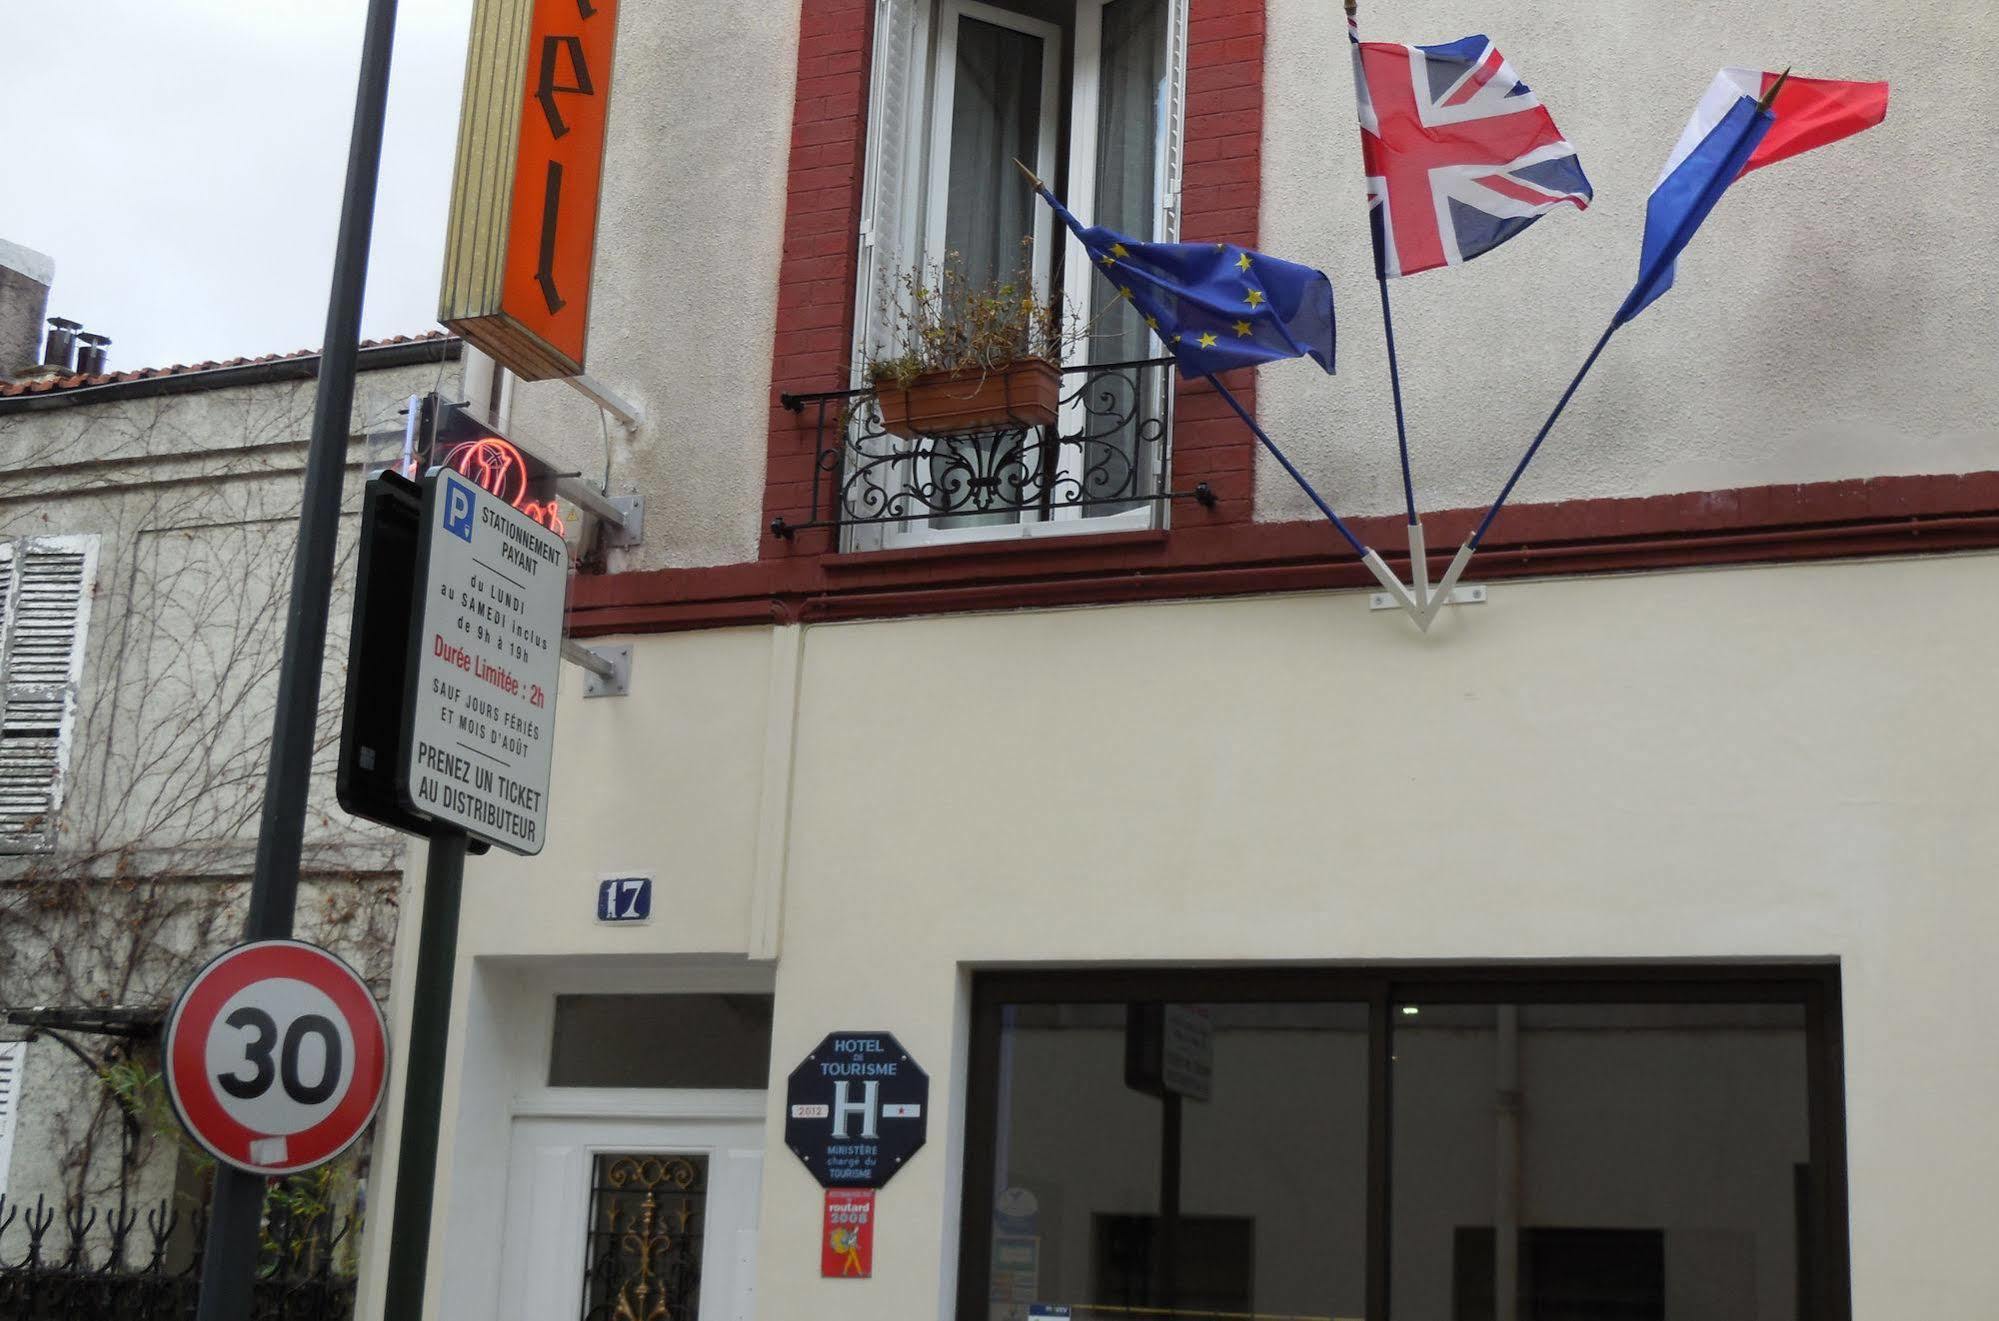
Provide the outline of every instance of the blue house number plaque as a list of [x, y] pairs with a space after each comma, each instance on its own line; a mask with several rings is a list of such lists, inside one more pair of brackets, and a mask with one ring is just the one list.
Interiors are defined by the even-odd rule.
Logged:
[[597, 903], [597, 919], [606, 923], [643, 922], [650, 919], [652, 905], [652, 878], [648, 876], [609, 877], [601, 881]]

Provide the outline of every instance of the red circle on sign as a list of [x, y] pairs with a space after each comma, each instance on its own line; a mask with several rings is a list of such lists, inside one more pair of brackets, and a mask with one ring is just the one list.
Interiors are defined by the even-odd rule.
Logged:
[[[387, 1077], [387, 1032], [380, 1009], [364, 981], [347, 963], [319, 947], [288, 939], [243, 944], [222, 953], [197, 972], [168, 1015], [163, 1068], [170, 1102], [189, 1133], [217, 1159], [249, 1173], [274, 1176], [290, 1174], [330, 1161], [359, 1138], [380, 1104]], [[300, 1131], [278, 1134], [260, 1132], [243, 1122], [217, 1090], [219, 1080], [207, 1063], [211, 1037], [222, 1027], [222, 1010], [231, 1003], [255, 1007], [260, 991], [299, 982], [331, 1003], [341, 1019], [342, 1041], [351, 1042], [352, 1062], [343, 1061], [344, 1085], [328, 1112]]]

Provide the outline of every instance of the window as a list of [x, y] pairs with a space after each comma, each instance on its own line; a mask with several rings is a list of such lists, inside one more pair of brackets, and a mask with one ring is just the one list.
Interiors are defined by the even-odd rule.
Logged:
[[768, 1080], [773, 997], [767, 994], [589, 994], [557, 996], [548, 1084], [557, 1087], [695, 1088], [764, 1089]]
[[[1140, 319], [1079, 260], [1062, 260], [1069, 239], [1012, 164], [1022, 160], [1063, 194], [1078, 214], [1144, 239], [1176, 237], [1186, 0], [877, 0], [856, 314], [856, 358], [893, 348], [899, 276], [955, 266], [975, 285], [1024, 270], [1043, 297], [1059, 290], [1071, 311], [1091, 321], [1089, 338], [1070, 353], [1059, 424], [901, 442], [857, 417], [845, 459], [860, 488], [842, 491], [840, 512], [856, 548], [1151, 525], [1164, 469], [1169, 372], [1136, 365], [1159, 355]], [[870, 523], [861, 520], [885, 507], [902, 517]]]
[[1569, 968], [1445, 970], [986, 974], [975, 981], [958, 1321], [1023, 1321], [1035, 1304], [1108, 1315], [1395, 1321], [1845, 1321], [1848, 1315], [1837, 973], [1832, 969]]
[[1711, 1314], [1703, 1296], [1756, 1304], [1744, 1317], [1821, 1315], [1794, 1297], [1802, 1227], [1795, 1202], [1795, 1170], [1810, 1161], [1806, 1014], [1802, 1004], [1425, 1003], [1397, 1004], [1391, 1078], [1391, 1316], [1460, 1321], [1496, 1318], [1495, 1298], [1513, 1298], [1518, 1318], [1599, 1318], [1603, 1321], [1670, 1321]]
[[618, 1152], [593, 1155], [591, 1178], [591, 1207], [584, 1262], [582, 1321], [621, 1321], [628, 1317], [647, 1321], [698, 1321], [705, 1228], [709, 1157], [703, 1153]]
[[95, 537], [55, 537], [0, 542], [0, 684], [5, 686], [0, 702], [0, 852], [33, 852], [53, 847], [76, 708], [96, 559]]
[[0, 1042], [0, 1197], [4, 1196], [7, 1189], [14, 1135], [19, 1109], [19, 1099], [25, 1062], [27, 1043], [19, 1041]]

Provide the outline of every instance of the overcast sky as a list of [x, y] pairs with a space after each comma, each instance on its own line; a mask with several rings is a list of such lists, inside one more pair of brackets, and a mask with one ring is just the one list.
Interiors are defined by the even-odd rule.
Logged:
[[[5, 181], [0, 184], [0, 236], [53, 257], [55, 276], [50, 310], [110, 336], [114, 370], [317, 347], [322, 336], [358, 65], [365, 0], [0, 0], [0, 123], [7, 126]], [[433, 329], [470, 0], [401, 0], [363, 333], [366, 338]]]

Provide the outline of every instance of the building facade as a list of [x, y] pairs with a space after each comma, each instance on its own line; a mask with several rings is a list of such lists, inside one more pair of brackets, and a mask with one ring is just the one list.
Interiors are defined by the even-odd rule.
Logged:
[[[14, 1266], [26, 1255], [35, 1204], [94, 1217], [91, 1251], [100, 1248], [114, 1207], [195, 1209], [203, 1196], [203, 1160], [179, 1134], [159, 1080], [159, 1031], [169, 1004], [205, 960], [240, 940], [262, 796], [318, 356], [308, 353], [133, 371], [77, 370], [61, 335], [40, 340], [46, 267], [34, 297], [9, 307], [7, 345], [26, 344], [0, 377], [0, 620], [6, 715], [0, 723], [0, 1196], [0, 1258]], [[398, 838], [338, 812], [331, 785], [359, 490], [371, 430], [400, 435], [406, 398], [459, 379], [457, 340], [440, 333], [362, 348], [338, 597], [320, 728], [324, 747], [307, 827], [299, 931], [341, 953], [386, 991], [401, 866]], [[59, 1229], [43, 1251], [65, 1251]]]
[[[550, 843], [537, 857], [474, 860], [459, 935], [426, 1316], [723, 1318], [1656, 1317], [1672, 1321], [1990, 1315], [1999, 1273], [1982, 1245], [1986, 1188], [1999, 1168], [1984, 940], [1993, 920], [1993, 550], [1999, 543], [1999, 347], [1983, 252], [1959, 239], [1998, 203], [1962, 93], [1992, 80], [1999, 30], [1934, 6], [1677, 8], [1615, 0], [1578, 11], [1502, 1], [1360, 13], [1368, 37], [1429, 42], [1489, 31], [1576, 144], [1597, 196], [1474, 263], [1393, 286], [1416, 485], [1433, 549], [1459, 544], [1630, 284], [1648, 189], [1714, 69], [1736, 64], [1894, 83], [1886, 125], [1739, 184], [1686, 255], [1678, 288], [1619, 337], [1473, 562], [1486, 601], [1447, 607], [1428, 634], [1371, 605], [1369, 576], [1211, 387], [1176, 379], [1023, 185], [1019, 157], [1090, 218], [1136, 236], [1237, 243], [1328, 271], [1343, 315], [1339, 375], [1286, 362], [1224, 379], [1364, 538], [1406, 572], [1404, 517], [1341, 13], [1312, 0], [809, 0], [619, 7], [588, 370], [643, 414], [629, 431], [557, 382], [511, 389], [508, 433], [646, 503], [645, 538], [573, 585], [572, 631], [633, 649], [630, 694], [586, 700], [572, 671], [558, 699]], [[903, 439], [887, 433], [855, 364], [896, 346], [896, 274], [952, 260], [1068, 295], [1098, 327], [1067, 359], [1058, 422]], [[826, 1277], [822, 1188], [790, 1149], [788, 1078], [828, 1040], [889, 1036], [929, 1079], [925, 1140], [877, 1195], [871, 1274]], [[601, 883], [649, 876], [650, 920], [606, 921]], [[361, 1314], [380, 1316], [389, 1224], [369, 1224]], [[391, 1018], [405, 1024], [412, 969], [400, 960]], [[394, 1149], [400, 1095], [392, 1088], [377, 1150]]]

